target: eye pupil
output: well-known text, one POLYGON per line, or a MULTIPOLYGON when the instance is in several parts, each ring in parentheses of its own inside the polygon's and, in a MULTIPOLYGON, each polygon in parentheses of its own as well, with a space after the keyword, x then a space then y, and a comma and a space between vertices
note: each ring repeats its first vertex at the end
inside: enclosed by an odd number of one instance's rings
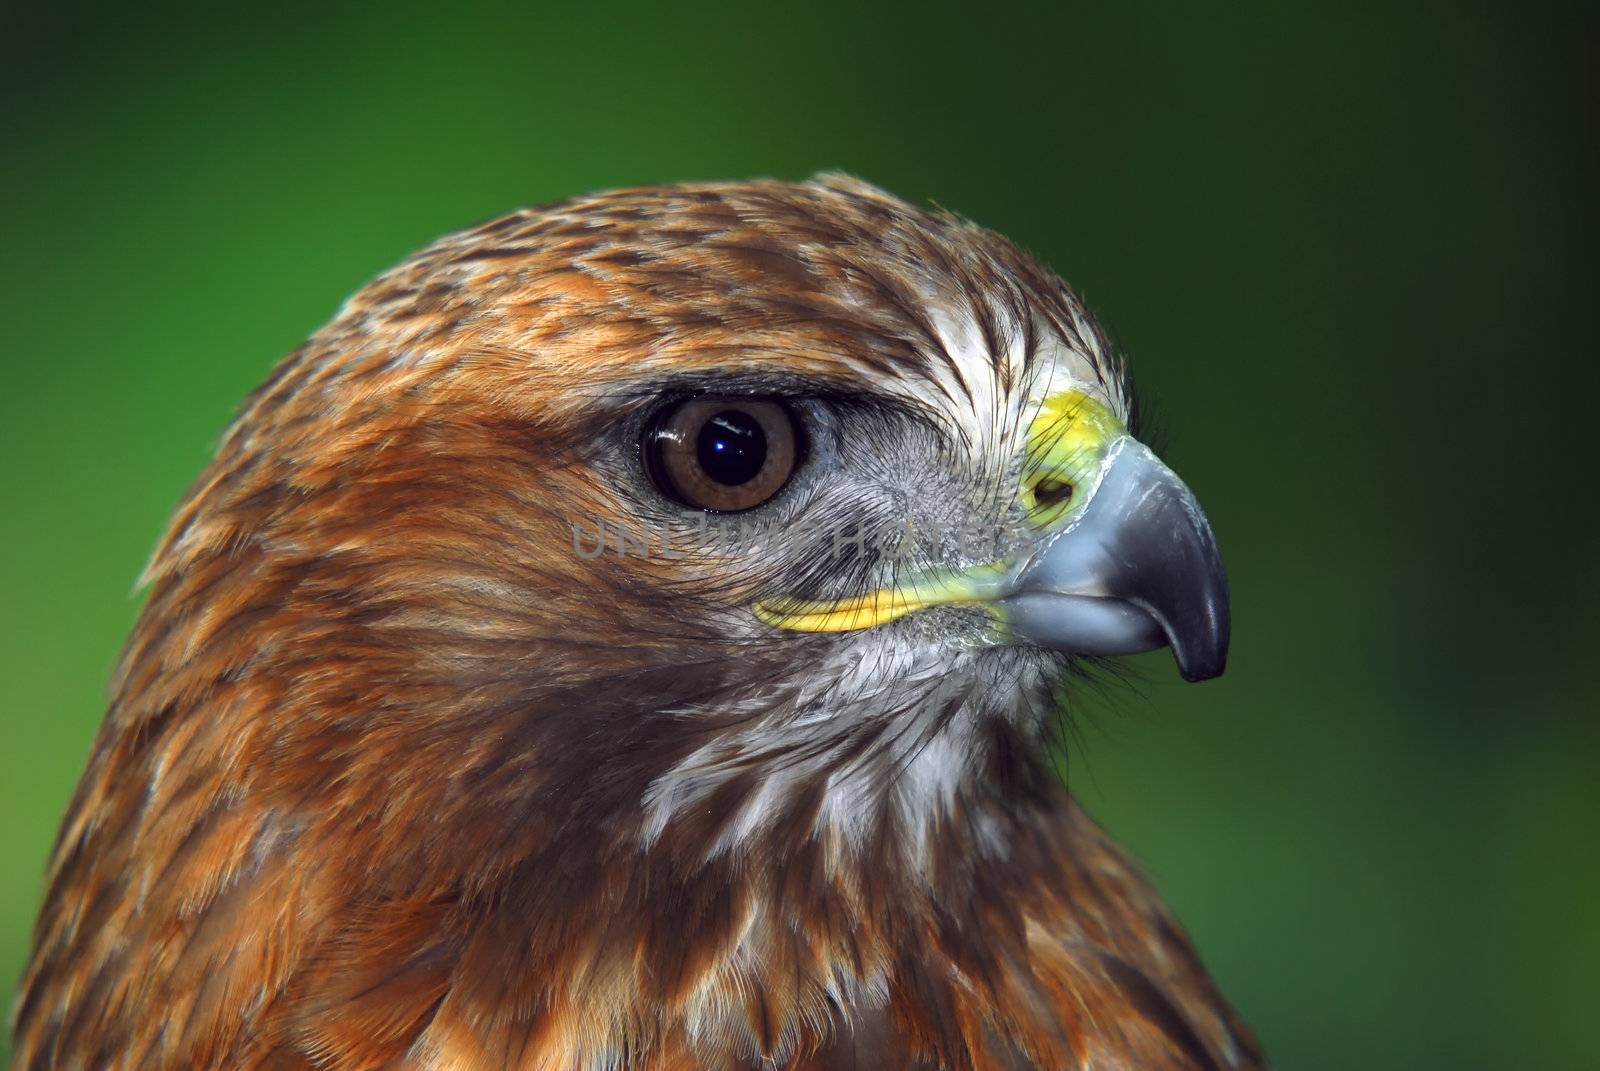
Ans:
POLYGON ((697 455, 701 466, 707 476, 718 484, 734 487, 747 483, 758 475, 765 465, 768 451, 766 434, 757 420, 748 413, 735 410, 724 410, 713 415, 703 426, 697 438, 697 455))
POLYGON ((782 403, 770 399, 730 396, 699 396, 661 410, 646 428, 641 446, 645 472, 666 496, 686 506, 713 512, 738 512, 760 506, 779 492, 794 471, 804 445, 793 413, 782 403))

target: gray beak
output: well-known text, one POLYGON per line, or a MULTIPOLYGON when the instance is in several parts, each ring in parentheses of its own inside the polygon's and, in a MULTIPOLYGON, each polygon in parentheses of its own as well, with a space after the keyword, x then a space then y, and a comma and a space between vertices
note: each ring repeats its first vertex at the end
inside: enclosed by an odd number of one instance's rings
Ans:
POLYGON ((1007 583, 999 608, 1015 637, 1052 649, 1087 655, 1131 654, 1171 646, 1180 674, 1190 682, 1220 676, 1226 665, 1230 623, 1227 579, 1211 527, 1188 486, 1143 444, 1126 436, 1111 447, 1104 474, 1090 499, 1064 528, 1052 534, 1020 564, 1007 583))

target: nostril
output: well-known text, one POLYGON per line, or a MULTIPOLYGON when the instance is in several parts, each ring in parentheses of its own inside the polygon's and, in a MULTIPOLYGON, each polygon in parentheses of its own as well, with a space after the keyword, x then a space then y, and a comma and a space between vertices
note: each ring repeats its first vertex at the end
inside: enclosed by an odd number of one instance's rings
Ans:
POLYGON ((1070 502, 1075 488, 1070 482, 1049 477, 1038 479, 1032 486, 1031 493, 1037 506, 1043 508, 1053 507, 1070 502))

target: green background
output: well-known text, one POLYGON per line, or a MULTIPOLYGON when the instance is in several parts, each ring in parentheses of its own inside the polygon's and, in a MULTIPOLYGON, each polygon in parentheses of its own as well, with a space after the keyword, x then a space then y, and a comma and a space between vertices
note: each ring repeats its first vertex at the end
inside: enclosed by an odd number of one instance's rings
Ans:
POLYGON ((1575 460, 1594 423, 1580 368, 1595 357, 1587 269, 1594 249, 1592 33, 1575 9, 1436 4, 1360 12, 1345 4, 895 8, 624 5, 517 7, 274 7, 116 14, 90 7, 0 14, 0 348, 0 539, 3 546, 0 975, 7 993, 22 964, 44 857, 102 711, 104 679, 138 604, 129 589, 173 502, 200 467, 238 399, 364 280, 429 239, 514 207, 621 184, 848 170, 916 200, 933 200, 1014 237, 1076 283, 1114 332, 1166 427, 1170 459, 1198 491, 1219 532, 1236 594, 1234 657, 1224 680, 1184 687, 1163 656, 1141 660, 1145 683, 1094 700, 1072 759, 1074 788, 1144 862, 1281 1068, 1600 1067, 1595 1005, 1600 995, 1600 704, 1594 677, 1595 472, 1575 460))

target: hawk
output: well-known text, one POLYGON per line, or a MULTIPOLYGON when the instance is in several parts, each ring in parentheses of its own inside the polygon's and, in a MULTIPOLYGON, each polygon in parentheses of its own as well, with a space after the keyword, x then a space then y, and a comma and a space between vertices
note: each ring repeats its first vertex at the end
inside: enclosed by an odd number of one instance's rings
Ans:
POLYGON ((517 212, 433 244, 368 285, 254 392, 178 509, 147 570, 148 599, 116 668, 108 712, 60 833, 14 1020, 15 1067, 630 1071, 1254 1068, 1262 1057, 1149 884, 1071 799, 1053 766, 1062 685, 1111 656, 1168 646, 1188 680, 1222 672, 1229 633, 1226 582, 1211 529, 1188 487, 1141 442, 1129 379, 1088 312, 1069 287, 998 235, 838 175, 798 184, 768 181, 626 189, 517 212))

